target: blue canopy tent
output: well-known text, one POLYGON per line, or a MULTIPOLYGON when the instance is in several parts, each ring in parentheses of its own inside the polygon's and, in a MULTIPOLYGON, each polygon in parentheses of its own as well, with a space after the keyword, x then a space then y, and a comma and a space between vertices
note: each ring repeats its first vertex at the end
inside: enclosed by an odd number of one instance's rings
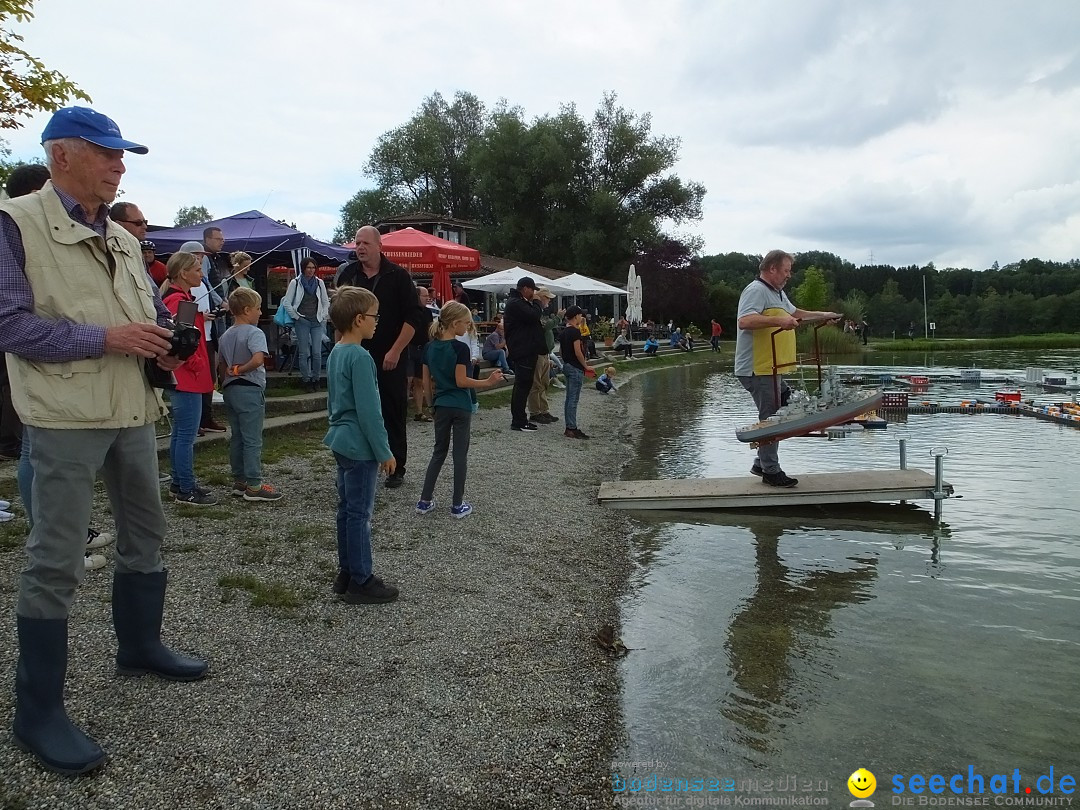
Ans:
POLYGON ((215 227, 221 230, 226 241, 225 248, 228 252, 243 251, 255 256, 269 252, 286 252, 292 254, 292 263, 298 272, 300 260, 312 254, 332 260, 336 263, 354 258, 353 252, 346 248, 317 240, 307 234, 289 227, 256 210, 252 210, 192 226, 149 231, 146 238, 154 242, 157 254, 171 254, 178 251, 185 241, 202 241, 204 228, 215 227))
MULTIPOLYGON (((321 266, 334 265, 356 257, 352 250, 321 241, 281 223, 258 211, 253 210, 187 227, 148 231, 146 238, 155 243, 155 254, 168 255, 178 252, 185 241, 202 242, 204 229, 211 227, 219 228, 225 237, 225 252, 243 251, 251 255, 254 261, 250 272, 255 288, 262 295, 264 312, 268 317, 276 309, 288 279, 278 278, 278 283, 272 283, 267 270, 272 267, 291 265, 293 272, 298 274, 301 262, 309 256, 314 256, 321 266)), ((276 345, 276 337, 271 333, 271 349, 276 345)))

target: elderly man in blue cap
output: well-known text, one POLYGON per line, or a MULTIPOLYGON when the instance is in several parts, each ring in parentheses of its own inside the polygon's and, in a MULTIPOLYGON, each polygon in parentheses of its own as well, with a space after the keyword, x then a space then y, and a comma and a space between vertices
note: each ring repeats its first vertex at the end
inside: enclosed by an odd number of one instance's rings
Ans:
POLYGON ((124 139, 113 120, 89 108, 73 107, 56 111, 41 136, 52 178, 40 191, 0 203, 0 349, 7 354, 15 408, 31 436, 34 474, 33 525, 26 546, 29 562, 21 576, 16 612, 19 649, 13 741, 51 770, 68 774, 86 773, 106 762, 104 750, 68 718, 62 701, 68 658, 68 614, 85 567, 83 560, 95 478, 100 471, 107 488, 117 529, 112 611, 118 644, 117 671, 123 675, 152 674, 179 682, 203 678, 209 666, 204 661, 175 654, 160 642, 167 575, 159 552, 167 528, 160 499, 154 425, 162 412, 161 398, 147 380, 145 362, 171 371, 180 362, 171 352, 170 318, 146 273, 137 239, 106 216, 125 172, 124 151, 145 154, 148 148, 124 139))

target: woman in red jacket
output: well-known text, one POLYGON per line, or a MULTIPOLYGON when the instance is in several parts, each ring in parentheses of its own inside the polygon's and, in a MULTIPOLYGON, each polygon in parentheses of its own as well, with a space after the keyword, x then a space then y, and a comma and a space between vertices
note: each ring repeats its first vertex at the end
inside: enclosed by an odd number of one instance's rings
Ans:
MULTIPOLYGON (((193 325, 199 334, 198 348, 182 365, 175 369, 176 389, 169 392, 172 423, 170 454, 172 470, 172 484, 170 488, 177 502, 193 505, 214 505, 218 499, 208 490, 199 487, 194 477, 193 460, 193 448, 202 412, 202 395, 213 391, 214 379, 209 364, 202 313, 197 311, 193 325)), ((172 255, 167 264, 168 284, 162 295, 163 302, 175 318, 181 301, 194 301, 190 291, 202 282, 201 259, 191 253, 179 252, 172 255)))

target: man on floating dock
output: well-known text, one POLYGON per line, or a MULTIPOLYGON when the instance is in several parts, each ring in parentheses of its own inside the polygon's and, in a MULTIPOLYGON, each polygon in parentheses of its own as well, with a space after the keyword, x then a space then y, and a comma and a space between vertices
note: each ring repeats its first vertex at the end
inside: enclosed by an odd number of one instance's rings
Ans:
MULTIPOLYGON (((734 370, 739 381, 752 396, 759 412, 759 419, 765 420, 787 403, 790 390, 776 369, 794 365, 796 358, 795 330, 801 319, 841 317, 834 313, 801 310, 792 303, 782 290, 791 276, 793 255, 780 250, 771 250, 759 265, 759 274, 741 293, 738 308, 738 326, 734 370), (773 331, 784 330, 776 335, 774 344, 773 331), (781 394, 777 403, 777 390, 781 394)), ((787 476, 781 468, 778 459, 778 442, 760 444, 751 472, 761 477, 767 485, 779 487, 794 487, 799 480, 787 476)))

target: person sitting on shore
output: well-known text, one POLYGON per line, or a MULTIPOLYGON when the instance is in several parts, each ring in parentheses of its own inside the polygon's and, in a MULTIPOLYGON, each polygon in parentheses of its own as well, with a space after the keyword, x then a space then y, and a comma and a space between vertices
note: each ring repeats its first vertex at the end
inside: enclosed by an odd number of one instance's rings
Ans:
POLYGON ((623 352, 624 359, 633 359, 633 342, 629 335, 629 327, 625 327, 618 335, 614 341, 613 346, 616 350, 621 349, 623 352))
POLYGON ((606 394, 616 390, 613 381, 616 371, 614 366, 609 366, 604 369, 604 373, 596 380, 595 385, 596 389, 602 393, 606 394))
POLYGON ((677 326, 670 332, 669 342, 670 348, 681 348, 683 343, 683 337, 681 331, 677 326))
POLYGON ((507 360, 507 349, 503 332, 504 327, 501 318, 496 324, 495 328, 484 341, 482 356, 488 362, 498 367, 504 377, 514 375, 507 360))
POLYGON ((643 347, 643 354, 651 356, 656 356, 659 344, 655 337, 651 335, 649 335, 646 340, 643 347))

